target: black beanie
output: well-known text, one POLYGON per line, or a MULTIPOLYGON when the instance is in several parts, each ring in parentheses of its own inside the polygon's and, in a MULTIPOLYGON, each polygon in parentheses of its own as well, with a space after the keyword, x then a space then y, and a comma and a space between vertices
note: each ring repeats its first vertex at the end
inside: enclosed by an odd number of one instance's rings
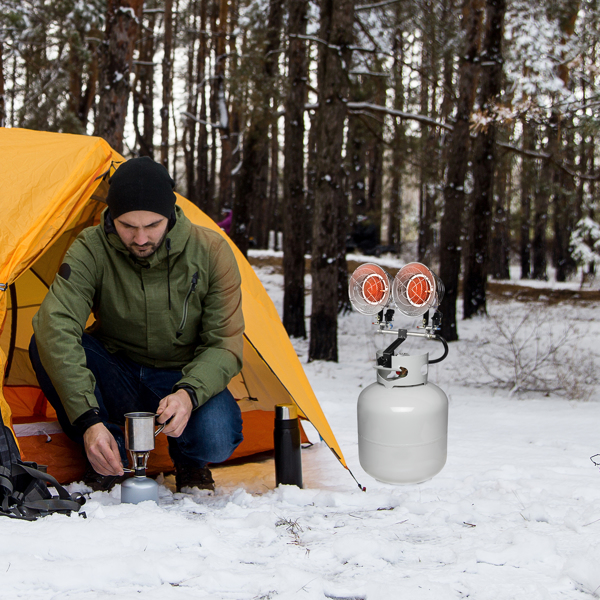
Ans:
POLYGON ((141 210, 153 212, 169 218, 173 215, 176 198, 173 191, 174 183, 164 166, 147 157, 139 157, 127 161, 119 167, 109 181, 109 190, 106 200, 113 220, 128 212, 141 210))

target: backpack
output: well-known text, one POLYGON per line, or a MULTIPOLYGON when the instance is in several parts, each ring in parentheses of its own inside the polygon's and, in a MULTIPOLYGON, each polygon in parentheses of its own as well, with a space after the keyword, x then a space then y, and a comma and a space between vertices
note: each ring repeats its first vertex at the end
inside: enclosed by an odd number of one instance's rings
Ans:
POLYGON ((78 492, 71 494, 50 475, 40 470, 35 462, 22 461, 20 454, 11 430, 4 424, 0 410, 0 516, 4 516, 32 521, 40 517, 56 512, 69 514, 73 511, 78 512, 80 508, 85 502, 85 497, 78 492), (48 484, 57 491, 58 496, 54 496, 49 490, 48 484))

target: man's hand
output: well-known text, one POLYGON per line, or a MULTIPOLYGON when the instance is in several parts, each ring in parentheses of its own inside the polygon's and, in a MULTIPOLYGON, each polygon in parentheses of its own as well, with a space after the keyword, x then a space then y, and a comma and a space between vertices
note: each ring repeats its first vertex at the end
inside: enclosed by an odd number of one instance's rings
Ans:
POLYGON ((105 426, 103 423, 97 423, 86 430, 83 436, 86 453, 89 461, 96 472, 104 476, 111 475, 119 476, 124 474, 123 468, 117 443, 114 437, 105 426))
POLYGON ((158 416, 157 422, 161 424, 173 417, 163 431, 167 435, 173 437, 179 437, 183 432, 187 424, 191 414, 193 406, 188 391, 181 389, 167 396, 160 401, 159 406, 156 413, 158 416))

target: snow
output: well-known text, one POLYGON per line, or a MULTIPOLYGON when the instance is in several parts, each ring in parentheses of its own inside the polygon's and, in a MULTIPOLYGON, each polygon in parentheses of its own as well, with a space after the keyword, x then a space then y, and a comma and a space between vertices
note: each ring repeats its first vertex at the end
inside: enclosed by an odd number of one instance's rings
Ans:
MULTIPOLYGON (((373 336, 369 317, 355 313, 339 318, 339 363, 306 362, 308 345, 304 339, 293 342, 354 477, 368 489, 363 493, 310 426, 306 428, 313 445, 302 450, 304 490, 291 486, 274 487, 273 459, 239 465, 213 468, 217 492, 173 493, 173 478, 160 479, 160 504, 123 505, 119 501, 120 490, 91 493, 84 509, 88 518, 54 515, 32 523, 0 518, 0 596, 2 600, 129 599, 291 599, 448 600, 470 597, 479 600, 515 600, 582 599, 597 596, 600 584, 600 473, 589 458, 599 452, 600 395, 594 385, 586 402, 532 392, 509 398, 509 390, 483 383, 477 367, 477 340, 486 330, 487 320, 459 321, 460 341, 450 345, 449 359, 430 368, 430 379, 447 392, 450 403, 448 461, 441 473, 424 484, 397 486, 377 482, 362 470, 358 458, 356 401, 361 389, 374 381, 373 356, 382 336, 373 336)), ((599 331, 597 305, 546 307, 541 302, 530 307, 558 327, 571 317, 581 323, 588 335, 579 339, 580 350, 590 353, 599 331)), ((278 269, 267 266, 256 269, 279 310, 282 302, 282 277, 278 269)), ((490 303, 490 312, 505 317, 529 308, 515 302, 490 303)), ((85 491, 83 484, 73 484, 69 489, 85 491)), ((423 347, 411 341, 410 352, 423 347)), ((410 328, 415 322, 397 323, 410 328)))

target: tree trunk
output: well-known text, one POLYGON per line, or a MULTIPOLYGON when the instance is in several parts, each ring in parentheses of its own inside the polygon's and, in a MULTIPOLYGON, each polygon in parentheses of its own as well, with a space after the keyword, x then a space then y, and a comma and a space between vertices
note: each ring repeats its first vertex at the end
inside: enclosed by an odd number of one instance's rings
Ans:
POLYGON ((207 29, 207 4, 208 0, 200 0, 200 33, 197 63, 197 73, 196 84, 200 100, 200 111, 199 115, 200 121, 198 129, 196 176, 194 203, 207 213, 210 202, 208 192, 208 138, 206 122, 207 116, 206 91, 207 29))
POLYGON ((483 15, 483 0, 465 0, 464 26, 466 34, 465 45, 459 70, 458 101, 456 120, 448 141, 448 153, 447 180, 444 190, 444 216, 441 222, 440 241, 440 275, 446 290, 440 309, 443 314, 441 333, 446 340, 453 341, 458 339, 456 316, 456 305, 458 294, 461 254, 462 215, 465 201, 464 185, 469 159, 470 141, 469 122, 477 88, 478 64, 483 15))
POLYGON ((266 247, 268 241, 262 236, 258 237, 262 231, 262 224, 254 221, 264 219, 264 214, 260 209, 265 206, 268 188, 268 156, 269 152, 268 137, 265 137, 265 129, 268 133, 268 119, 263 116, 260 120, 256 113, 243 138, 243 158, 238 183, 238 191, 234 205, 233 217, 234 233, 234 240, 236 244, 241 243, 247 250, 251 237, 257 247, 266 247))
POLYGON ((270 243, 270 232, 273 231, 275 235, 275 245, 274 249, 277 249, 277 233, 282 230, 279 207, 279 132, 277 118, 271 123, 270 144, 270 159, 269 178, 268 199, 267 210, 265 216, 265 223, 270 243))
POLYGON ((155 42, 154 31, 156 20, 156 13, 149 12, 147 26, 142 28, 139 47, 139 62, 136 68, 136 80, 133 91, 134 102, 133 109, 133 123, 139 155, 154 158, 154 117, 153 106, 154 84, 154 64, 155 42), (142 131, 139 126, 139 110, 141 106, 143 114, 142 131))
POLYGON ((351 231, 354 231, 359 218, 366 216, 367 209, 366 190, 367 192, 366 179, 366 149, 365 144, 366 130, 363 124, 361 116, 350 115, 349 118, 346 151, 346 158, 348 162, 348 185, 351 201, 351 231))
POLYGON ((387 238, 386 242, 388 246, 394 253, 399 254, 402 248, 402 204, 403 190, 402 179, 404 168, 404 157, 406 146, 406 140, 405 129, 400 119, 394 119, 394 142, 392 152, 392 172, 390 198, 388 213, 387 238))
POLYGON ((506 6, 506 0, 487 0, 487 27, 482 58, 483 63, 481 81, 480 109, 483 115, 489 116, 492 120, 477 134, 473 156, 474 196, 472 231, 471 241, 467 257, 463 287, 463 309, 464 319, 477 315, 486 314, 486 290, 489 265, 489 253, 494 191, 494 178, 496 163, 496 148, 497 126, 493 114, 496 101, 501 91, 502 79, 502 44, 506 6))
POLYGON ((89 115, 95 100, 98 85, 99 71, 98 59, 99 53, 99 47, 96 41, 89 41, 89 50, 92 55, 88 71, 88 78, 86 86, 81 98, 79 109, 79 115, 84 131, 88 128, 89 115))
MULTIPOLYGON (((406 136, 404 124, 401 119, 394 117, 394 134, 392 151, 391 182, 390 198, 387 222, 387 244, 395 253, 399 254, 402 246, 402 200, 404 164, 404 159, 406 151, 406 136)), ((404 110, 404 83, 403 79, 404 73, 403 65, 404 61, 404 50, 401 5, 398 2, 396 12, 396 25, 394 37, 394 65, 393 69, 394 83, 394 109, 400 111, 404 110)))
POLYGON ((511 211, 510 202, 512 182, 511 175, 511 161, 512 157, 508 152, 504 152, 500 160, 496 176, 498 184, 495 196, 493 220, 491 239, 490 274, 493 279, 506 280, 510 279, 510 229, 509 216, 511 211))
MULTIPOLYGON (((231 168, 230 174, 231 182, 231 197, 228 205, 224 204, 225 208, 232 208, 236 188, 235 183, 235 179, 241 165, 240 138, 241 140, 240 123, 241 118, 240 113, 239 102, 234 95, 230 95, 230 108, 229 112, 230 116, 229 137, 232 150, 230 162, 231 168)), ((238 70, 237 38, 238 24, 237 20, 239 15, 238 0, 231 0, 229 26, 229 53, 231 56, 229 64, 229 70, 233 80, 238 70)))
POLYGON ((18 74, 17 65, 17 58, 15 53, 12 58, 11 82, 10 99, 10 113, 7 112, 8 125, 14 128, 16 121, 16 105, 15 105, 17 93, 16 91, 17 87, 18 74))
MULTIPOLYGON (((535 160, 524 155, 521 160, 521 174, 520 185, 521 203, 520 226, 519 247, 521 271, 521 279, 529 279, 531 275, 531 239, 530 235, 532 207, 534 202, 533 193, 536 187, 536 179, 537 169, 535 160)), ((523 149, 527 151, 533 151, 536 145, 535 136, 535 126, 530 120, 522 119, 523 139, 523 149)))
MULTIPOLYGON (((234 94, 230 94, 229 121, 229 142, 231 145, 230 160, 229 183, 230 188, 228 201, 224 201, 222 206, 225 208, 231 208, 234 202, 236 188, 235 183, 236 176, 241 166, 241 153, 240 142, 241 138, 240 125, 240 113, 239 102, 234 94)), ((235 80, 238 72, 238 66, 239 56, 237 52, 237 31, 239 30, 237 20, 239 16, 238 0, 231 0, 229 11, 229 52, 230 56, 229 63, 229 80, 235 80)))
POLYGON ((270 0, 266 50, 265 55, 266 95, 265 104, 270 114, 269 125, 265 133, 269 142, 269 184, 265 198, 264 209, 260 220, 262 228, 261 235, 266 246, 268 244, 270 230, 278 230, 277 211, 277 191, 279 146, 277 138, 278 133, 278 120, 276 115, 280 102, 280 97, 276 80, 279 74, 279 52, 281 44, 281 34, 285 4, 285 0, 270 0))
POLYGON ((240 223, 241 213, 237 215, 234 208, 233 221, 236 236, 240 233, 240 228, 248 229, 249 232, 242 235, 252 237, 257 247, 266 248, 268 244, 268 225, 266 225, 268 204, 269 150, 269 132, 273 117, 270 104, 274 94, 274 79, 277 69, 283 11, 283 0, 270 0, 265 49, 262 58, 262 70, 259 81, 254 82, 255 87, 252 101, 252 112, 248 129, 244 137, 242 166, 240 170, 238 189, 241 194, 244 189, 245 198, 236 198, 236 205, 249 204, 249 208, 244 210, 249 221, 240 223))
MULTIPOLYGON (((217 53, 217 49, 219 33, 219 27, 218 18, 221 4, 221 0, 210 0, 210 23, 212 46, 215 52, 211 52, 214 68, 211 72, 210 65, 208 70, 210 83, 209 105, 208 107, 210 118, 210 122, 214 124, 220 122, 218 111, 218 91, 220 83, 214 75, 216 71, 219 60, 217 53)), ((207 203, 205 211, 210 217, 216 220, 218 216, 217 179, 216 175, 218 148, 219 132, 217 128, 212 125, 210 132, 210 161, 208 165, 207 190, 207 203)))
MULTIPOLYGON (((383 120, 381 124, 377 123, 374 133, 368 146, 368 191, 367 202, 369 215, 376 224, 379 232, 381 222, 382 206, 383 176, 383 120)), ((381 103, 376 101, 379 105, 381 103)))
POLYGON ((5 127, 7 119, 5 96, 5 87, 4 66, 3 59, 4 49, 4 45, 2 40, 0 38, 0 127, 5 127))
POLYGON ((246 257, 250 243, 250 232, 255 230, 252 226, 253 218, 252 207, 257 205, 251 199, 261 199, 261 195, 266 190, 267 182, 266 168, 268 164, 268 145, 265 147, 263 133, 260 129, 260 123, 254 122, 244 135, 243 148, 243 160, 238 183, 238 187, 233 206, 232 229, 232 239, 246 257))
POLYGON ((434 228, 436 217, 436 195, 435 183, 437 176, 435 138, 430 127, 424 126, 422 130, 423 134, 421 138, 422 154, 420 169, 419 204, 418 257, 418 262, 429 264, 432 258, 434 239, 434 228))
MULTIPOLYGON (((420 163, 418 253, 418 262, 429 264, 432 257, 434 237, 434 228, 436 216, 437 183, 439 179, 439 168, 437 158, 438 149, 435 130, 430 125, 420 124, 420 163)), ((421 53, 420 110, 422 114, 436 118, 436 89, 438 85, 438 73, 436 55, 435 9, 431 1, 427 0, 423 5, 426 17, 423 43, 421 53)))
POLYGON ((306 93, 307 63, 306 54, 306 42, 300 36, 306 35, 306 19, 309 0, 290 0, 288 32, 290 36, 288 50, 289 74, 289 89, 285 104, 284 183, 282 208, 283 220, 283 260, 284 280, 283 325, 290 336, 306 338, 305 316, 305 287, 304 283, 305 271, 305 220, 306 212, 304 190, 304 108, 306 93))
MULTIPOLYGON (((557 281, 564 282, 576 267, 575 263, 571 255, 570 244, 571 233, 574 228, 574 179, 558 166, 558 159, 572 164, 574 155, 572 135, 568 135, 573 123, 571 118, 565 119, 558 107, 554 107, 553 112, 556 116, 558 127, 558 139, 553 164, 553 179, 555 183, 553 199, 554 231, 554 263, 557 281)), ((558 15, 559 26, 563 35, 563 44, 574 35, 575 25, 581 4, 580 0, 576 0, 559 6, 558 15)), ((563 61, 557 66, 557 73, 566 88, 572 89, 570 74, 571 65, 564 50, 562 54, 563 61)))
MULTIPOLYGON (((169 135, 169 140, 172 139, 172 144, 169 143, 172 160, 170 170, 171 175, 174 181, 178 182, 178 173, 179 163, 177 159, 179 152, 179 143, 180 145, 178 131, 180 120, 175 114, 174 97, 172 91, 172 83, 171 88, 169 111, 171 120, 170 125, 172 128, 172 134, 169 135)), ((173 33, 173 37, 176 41, 178 38, 178 28, 180 23, 179 19, 174 20, 173 33)), ((173 15, 179 15, 179 0, 175 0, 175 3, 173 7, 173 15)), ((173 77, 173 68, 171 71, 173 77)), ((172 57, 174 52, 173 50, 172 57)))
POLYGON ((101 55, 98 116, 96 126, 96 134, 103 138, 118 152, 123 152, 123 137, 127 105, 131 89, 130 84, 130 76, 132 65, 133 53, 138 31, 138 23, 141 17, 143 0, 109 0, 107 10, 105 36, 101 55))
POLYGON ((172 91, 172 64, 173 42, 173 0, 164 0, 164 36, 163 49, 162 72, 162 105, 160 110, 161 124, 161 163, 165 168, 169 169, 169 120, 172 91))
MULTIPOLYGON (((87 50, 83 46, 82 35, 78 32, 69 39, 69 61, 68 65, 69 81, 69 90, 68 109, 71 116, 67 121, 68 127, 63 128, 63 132, 80 133, 85 133, 88 120, 88 115, 91 108, 96 91, 98 75, 98 61, 97 42, 90 40, 87 45, 87 50), (86 61, 86 52, 90 54, 86 61), (87 82, 84 90, 84 78, 87 82)), ((100 32, 90 32, 92 38, 95 36, 100 37, 100 32)))
MULTIPOLYGON (((554 198, 553 224, 554 228, 554 265, 556 269, 556 280, 563 282, 576 271, 577 266, 572 256, 571 249, 571 237, 577 222, 577 215, 579 211, 577 204, 577 196, 573 177, 561 169, 556 173, 558 185, 554 198)), ((563 150, 561 154, 563 160, 571 166, 575 163, 574 156, 575 142, 573 138, 573 124, 571 118, 562 122, 563 138, 563 150)))
POLYGON ((308 149, 306 181, 306 208, 304 229, 305 231, 305 252, 310 254, 312 251, 313 227, 315 204, 315 198, 317 183, 317 114, 315 111, 310 118, 310 127, 308 137, 308 149))
MULTIPOLYGON (((195 33, 199 28, 199 4, 198 0, 192 0, 190 20, 187 26, 192 35, 188 42, 187 64, 186 79, 185 78, 187 102, 186 112, 190 115, 197 118, 199 89, 196 83, 197 72, 195 62, 197 58, 196 39, 195 33)), ((184 130, 182 144, 185 163, 186 196, 191 202, 196 202, 195 178, 196 170, 196 127, 197 123, 195 118, 187 116, 184 121, 184 130)))
POLYGON ((338 296, 337 311, 342 314, 346 314, 352 312, 352 306, 349 298, 348 277, 348 266, 346 256, 346 245, 349 220, 349 194, 346 192, 347 186, 343 184, 338 188, 338 198, 337 237, 337 247, 338 251, 336 263, 337 269, 337 284, 338 296))
POLYGON ((220 129, 219 128, 221 153, 219 180, 219 205, 214 212, 219 216, 224 206, 231 206, 232 200, 232 148, 230 132, 230 119, 225 90, 227 55, 226 50, 227 34, 228 30, 229 6, 228 0, 221 0, 219 7, 219 21, 217 33, 215 74, 217 86, 217 101, 220 129))
MULTIPOLYGON (((384 146, 384 119, 377 119, 370 122, 371 133, 368 144, 368 192, 367 203, 369 216, 377 228, 377 239, 379 244, 382 219, 383 196, 384 146)), ((387 77, 380 77, 374 76, 372 85, 374 91, 373 98, 375 104, 382 106, 386 104, 387 86, 387 77)), ((375 59, 371 68, 376 73, 383 73, 381 60, 375 59)))
MULTIPOLYGON (((51 111, 46 98, 46 89, 52 82, 52 73, 49 67, 48 51, 48 12, 41 10, 36 11, 29 11, 28 20, 31 19, 28 34, 21 44, 20 53, 23 62, 17 81, 13 81, 13 90, 15 82, 23 90, 24 96, 19 103, 17 123, 19 127, 48 131, 51 127, 51 111)), ((51 102, 54 107, 56 102, 51 102)))
POLYGON ((337 229, 340 212, 340 192, 343 188, 342 149, 348 85, 346 70, 350 64, 354 7, 354 0, 322 0, 320 38, 326 41, 327 45, 320 45, 318 74, 319 108, 317 114, 317 164, 311 269, 312 277, 312 304, 309 360, 320 360, 338 361, 337 328, 338 291, 336 283, 338 279, 337 264, 340 249, 338 245, 339 234, 337 229))
MULTIPOLYGON (((532 278, 536 280, 547 280, 547 237, 548 211, 550 204, 550 199, 556 185, 554 179, 555 173, 550 160, 546 159, 542 164, 539 184, 536 189, 534 204, 534 213, 532 255, 532 278)), ((545 149, 545 153, 556 157, 558 150, 559 138, 558 113, 553 113, 546 128, 547 143, 545 149)))

